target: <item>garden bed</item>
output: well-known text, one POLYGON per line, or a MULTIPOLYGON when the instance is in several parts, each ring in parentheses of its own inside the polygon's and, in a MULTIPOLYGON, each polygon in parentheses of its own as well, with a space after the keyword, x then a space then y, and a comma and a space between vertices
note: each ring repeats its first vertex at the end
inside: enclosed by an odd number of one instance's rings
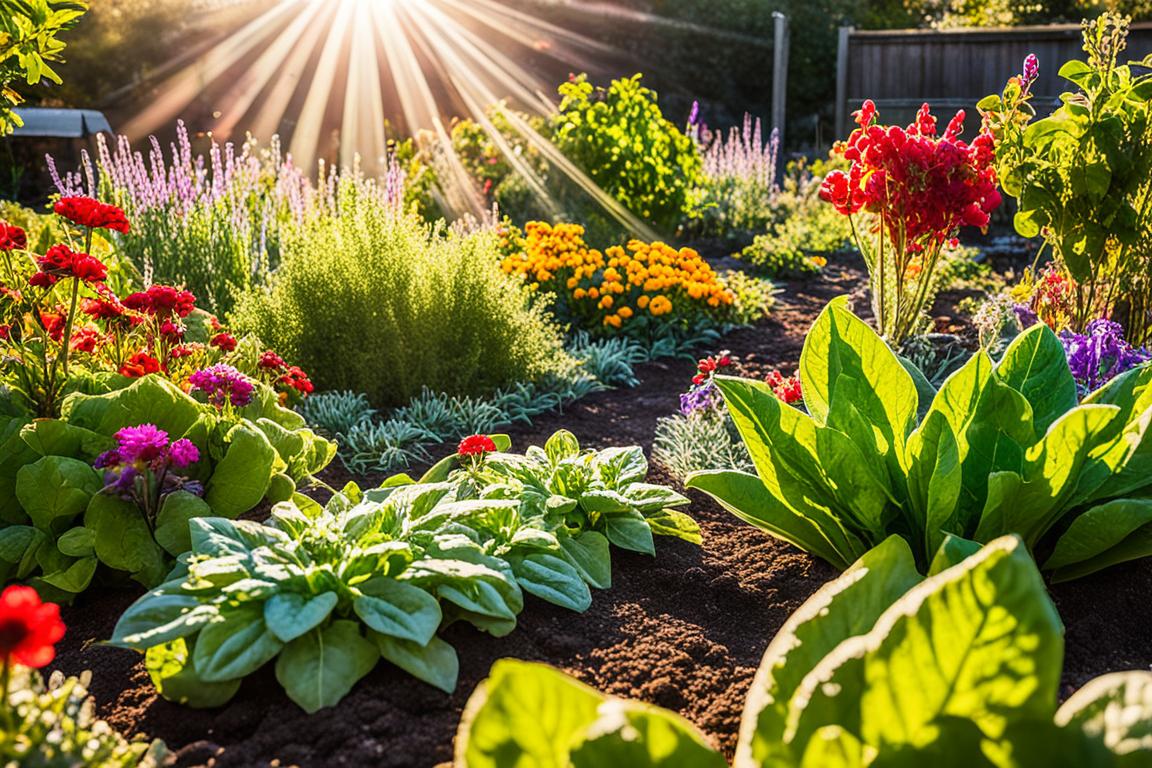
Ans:
MULTIPOLYGON (((246 681, 234 701, 219 710, 195 711, 166 702, 155 693, 138 654, 96 644, 110 635, 117 618, 138 594, 136 590, 92 590, 64 613, 69 629, 55 666, 69 674, 94 669, 93 692, 101 715, 123 731, 163 738, 178 755, 178 765, 255 766, 431 766, 451 761, 452 738, 464 703, 497 658, 512 657, 548 662, 609 693, 635 697, 681 712, 731 754, 746 692, 768 641, 793 611, 836 572, 832 568, 740 522, 701 495, 693 492, 691 512, 703 528, 703 547, 663 538, 655 559, 620 551, 614 552, 614 587, 597 593, 591 609, 579 616, 530 597, 514 634, 498 640, 461 624, 448 629, 444 637, 459 650, 461 666, 458 690, 450 698, 387 664, 380 664, 340 705, 310 717, 285 697, 269 666, 246 681)), ((1152 591, 1152 562, 1145 560, 1054 588, 1053 593, 1068 630, 1063 696, 1102 672, 1152 667, 1152 608, 1145 597, 1152 591)), ((661 361, 638 367, 641 387, 597 394, 512 434, 517 449, 540 443, 558 427, 568 428, 590 447, 639 444, 649 450, 658 419, 673 412, 694 367, 689 361, 661 361)), ((857 268, 830 267, 822 279, 790 284, 770 319, 724 339, 746 375, 761 375, 777 365, 791 371, 796 365, 805 331, 829 298, 854 291, 866 281, 857 268)), ((347 478, 331 470, 326 478, 334 484, 347 478)), ((950 315, 950 307, 941 305, 936 314, 950 315)), ((656 470, 657 482, 672 482, 656 470)))

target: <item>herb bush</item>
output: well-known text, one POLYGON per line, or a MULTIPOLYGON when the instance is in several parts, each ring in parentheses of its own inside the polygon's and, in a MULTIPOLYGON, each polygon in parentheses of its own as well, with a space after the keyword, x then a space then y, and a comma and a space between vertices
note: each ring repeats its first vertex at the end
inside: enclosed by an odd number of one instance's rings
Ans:
MULTIPOLYGON (((949 540, 934 559, 932 573, 924 579, 907 544, 895 536, 861 558, 846 573, 817 592, 788 621, 769 645, 748 695, 733 763, 734 767, 827 768, 940 765, 1003 768, 1035 766, 1122 768, 1147 764, 1152 755, 1146 725, 1152 718, 1152 673, 1137 670, 1094 678, 1059 707, 1064 628, 1034 564, 1021 540, 1006 536, 977 549, 949 540)), ((465 768, 504 768, 536 764, 723 767, 728 763, 693 725, 674 713, 645 703, 607 696, 546 665, 504 659, 496 664, 468 702, 457 733, 455 765, 465 768)))
POLYGON ((313 372, 319 389, 363 391, 377 407, 402 405, 426 388, 450 394, 477 395, 512 383, 537 379, 565 364, 561 333, 542 308, 533 305, 523 287, 500 271, 496 235, 486 230, 464 233, 431 227, 410 216, 401 216, 361 200, 353 187, 339 191, 339 217, 319 220, 290 236, 281 264, 269 288, 243 296, 232 319, 238 328, 257 335, 313 372))
POLYGON ((641 84, 641 76, 616 80, 606 89, 597 89, 582 74, 561 85, 559 112, 551 119, 551 140, 560 151, 604 190, 635 215, 665 232, 673 233, 686 218, 696 215, 699 203, 699 189, 703 184, 702 160, 696 143, 664 116, 657 102, 655 93, 641 84))
POLYGON ((232 697, 244 678, 275 658, 276 675, 291 699, 310 712, 335 704, 383 657, 424 682, 450 692, 455 688, 458 664, 454 649, 436 634, 443 622, 465 621, 498 637, 510 633, 523 606, 523 590, 570 610, 584 611, 591 602, 590 587, 607 588, 611 582, 610 544, 652 555, 654 534, 671 535, 699 543, 699 530, 689 516, 674 510, 688 501, 669 489, 643 483, 648 467, 639 448, 583 452, 572 435, 562 432, 523 456, 498 452, 509 440, 476 435, 461 442, 458 453, 435 466, 419 483, 400 475, 369 491, 349 485, 324 507, 302 496, 276 506, 267 524, 206 518, 192 521, 192 552, 164 584, 138 600, 119 620, 112 643, 146 652, 149 671, 163 696, 196 706, 217 706, 232 697))
POLYGON ((1146 435, 1152 420, 1152 365, 1132 369, 1080 401, 1062 344, 1047 326, 1037 325, 1015 339, 997 364, 981 350, 935 391, 920 372, 902 360, 840 298, 826 307, 805 340, 800 369, 806 413, 783 405, 767 384, 725 377, 716 380, 758 473, 726 471, 698 473, 687 484, 708 493, 739 517, 842 568, 894 533, 906 537, 923 569, 948 534, 983 542, 1015 532, 1056 580, 1074 579, 1117 563, 1152 554, 1152 441, 1146 435))
POLYGON ((760 119, 746 114, 742 126, 732 128, 726 133, 720 131, 713 133, 699 123, 699 108, 697 104, 689 121, 689 134, 697 141, 702 153, 704 182, 700 213, 704 231, 726 237, 736 238, 754 233, 764 228, 774 216, 773 198, 780 192, 776 179, 779 156, 779 135, 775 129, 765 141, 760 119))
POLYGON ((1090 322, 1101 317, 1121 321, 1135 344, 1152 343, 1152 215, 1148 201, 1152 191, 1152 106, 1152 75, 1147 72, 1148 59, 1130 66, 1120 63, 1127 41, 1128 18, 1107 14, 1084 24, 1084 48, 1088 61, 1070 60, 1058 72, 1077 89, 1061 95, 1061 106, 1049 116, 1037 120, 1031 90, 1040 64, 1031 56, 1022 74, 1011 79, 1001 94, 989 96, 979 104, 996 138, 996 166, 1005 192, 1018 200, 1019 208, 1014 221, 1017 232, 1026 237, 1042 236, 1072 280, 1073 331, 1084 332, 1090 322))

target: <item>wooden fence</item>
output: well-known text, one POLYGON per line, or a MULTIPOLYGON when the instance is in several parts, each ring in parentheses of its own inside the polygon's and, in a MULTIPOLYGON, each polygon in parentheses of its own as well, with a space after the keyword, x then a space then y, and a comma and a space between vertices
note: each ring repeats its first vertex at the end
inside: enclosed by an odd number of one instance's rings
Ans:
MULTIPOLYGON (((999 29, 859 31, 846 26, 840 30, 836 102, 836 136, 844 139, 851 128, 852 114, 866 98, 874 100, 885 123, 909 123, 922 103, 928 102, 942 124, 959 108, 967 111, 966 127, 970 133, 978 127, 977 102, 986 95, 999 92, 1009 77, 1020 73, 1025 56, 1034 52, 1040 61, 1040 76, 1033 89, 1038 112, 1057 107, 1059 94, 1072 88, 1056 74, 1066 60, 1083 57, 1080 25, 1053 25, 999 29)), ((1152 24, 1134 24, 1131 30, 1124 60, 1140 60, 1152 51, 1152 24)))

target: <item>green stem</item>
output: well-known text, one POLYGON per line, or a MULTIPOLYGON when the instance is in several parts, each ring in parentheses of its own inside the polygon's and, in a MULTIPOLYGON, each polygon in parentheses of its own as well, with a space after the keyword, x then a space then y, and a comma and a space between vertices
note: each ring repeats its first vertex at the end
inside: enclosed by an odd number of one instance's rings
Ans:
POLYGON ((11 672, 11 662, 10 657, 6 655, 0 665, 0 701, 0 709, 3 713, 4 727, 4 736, 3 743, 7 743, 10 738, 14 738, 15 734, 14 720, 10 701, 9 692, 11 672))

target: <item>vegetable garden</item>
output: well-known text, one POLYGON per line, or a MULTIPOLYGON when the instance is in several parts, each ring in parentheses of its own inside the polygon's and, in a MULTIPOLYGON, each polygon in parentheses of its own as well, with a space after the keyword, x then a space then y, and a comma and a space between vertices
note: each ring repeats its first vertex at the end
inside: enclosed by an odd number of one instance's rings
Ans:
MULTIPOLYGON (((75 163, 48 158, 54 188, 44 205, 0 204, 0 759, 13 766, 816 766, 1152 767, 1152 275, 1151 60, 1126 63, 1127 19, 1110 13, 1084 23, 1084 57, 1061 66, 1069 89, 1050 116, 1032 101, 1036 58, 980 104, 981 128, 965 139, 963 113, 940 128, 928 104, 909 126, 888 125, 870 100, 828 156, 791 158, 751 115, 731 130, 710 130, 698 105, 681 124, 638 75, 601 86, 573 74, 545 117, 496 103, 433 138, 391 141, 381 174, 352 165, 302 169, 277 141, 222 144, 178 126, 171 146, 103 137, 75 163), (479 202, 484 215, 456 215, 461 194, 479 202)), ((0 0, 0 132, 18 124, 14 90, 49 80, 86 3, 0 0)))

